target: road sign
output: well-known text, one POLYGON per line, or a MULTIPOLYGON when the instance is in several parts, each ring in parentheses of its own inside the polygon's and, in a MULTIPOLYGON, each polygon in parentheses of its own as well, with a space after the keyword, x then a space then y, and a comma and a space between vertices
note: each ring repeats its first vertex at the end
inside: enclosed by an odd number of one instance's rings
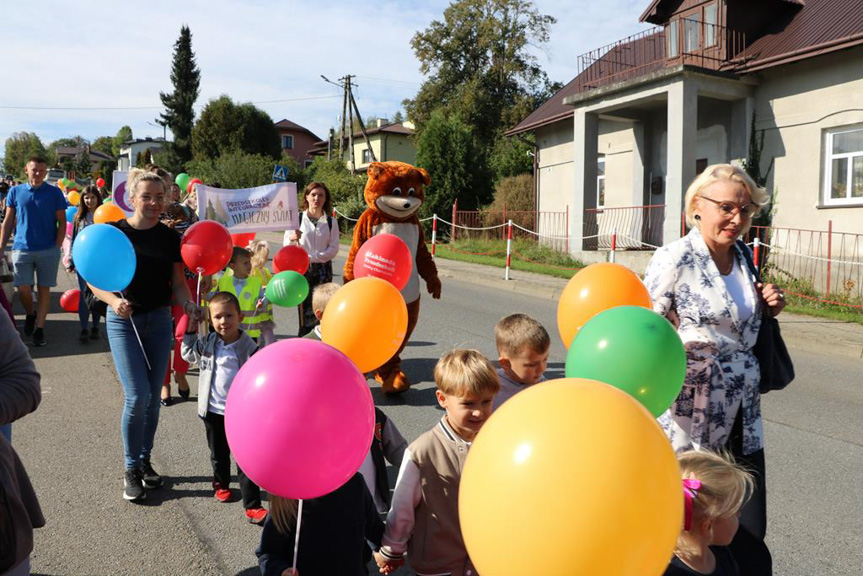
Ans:
POLYGON ((274 168, 273 176, 272 177, 273 181, 282 182, 286 182, 287 180, 289 171, 287 166, 277 164, 274 168))

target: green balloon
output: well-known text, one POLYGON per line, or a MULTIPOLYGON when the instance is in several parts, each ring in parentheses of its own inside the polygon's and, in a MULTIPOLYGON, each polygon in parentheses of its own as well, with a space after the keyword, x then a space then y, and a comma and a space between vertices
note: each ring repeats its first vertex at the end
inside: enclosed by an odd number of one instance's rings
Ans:
POLYGON ((634 306, 619 306, 601 312, 588 321, 579 331, 568 351, 565 367, 565 376, 592 379, 607 383, 626 392, 638 400, 656 417, 668 409, 680 393, 686 375, 686 355, 682 341, 674 328, 667 319, 646 308, 634 306))
POLYGON ((273 276, 268 283, 266 289, 266 297, 272 304, 285 307, 290 307, 297 306, 305 300, 309 292, 309 286, 305 277, 297 272, 293 271, 283 271, 273 276))
POLYGON ((179 173, 175 179, 175 183, 180 187, 181 191, 185 191, 187 189, 188 183, 190 179, 189 175, 186 173, 179 173))

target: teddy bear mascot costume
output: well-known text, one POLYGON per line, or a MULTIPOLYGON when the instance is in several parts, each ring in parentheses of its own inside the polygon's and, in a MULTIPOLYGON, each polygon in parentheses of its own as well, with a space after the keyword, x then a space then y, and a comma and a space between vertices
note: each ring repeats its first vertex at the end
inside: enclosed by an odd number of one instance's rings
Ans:
POLYGON ((425 281, 428 292, 436 299, 440 299, 441 285, 435 264, 425 244, 424 235, 417 214, 424 200, 423 187, 430 183, 428 173, 423 169, 398 161, 372 162, 367 171, 368 179, 363 192, 367 207, 355 225, 352 244, 343 273, 344 283, 354 279, 354 262, 358 249, 374 235, 386 233, 395 235, 402 239, 410 249, 414 262, 409 281, 401 293, 407 305, 408 321, 404 341, 393 357, 376 371, 375 376, 385 394, 396 394, 409 390, 410 382, 401 369, 401 354, 417 323, 420 306, 420 293, 419 276, 425 281))

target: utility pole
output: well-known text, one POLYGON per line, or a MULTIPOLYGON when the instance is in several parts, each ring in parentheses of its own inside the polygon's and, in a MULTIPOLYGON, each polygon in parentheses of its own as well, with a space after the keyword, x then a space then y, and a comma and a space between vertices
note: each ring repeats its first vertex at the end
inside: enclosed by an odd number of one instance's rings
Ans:
POLYGON ((347 134, 351 172, 352 174, 356 172, 356 165, 353 141, 353 123, 355 114, 367 147, 369 151, 371 161, 378 161, 375 154, 356 102, 352 93, 352 87, 357 86, 351 82, 354 75, 347 75, 338 79, 338 82, 330 81, 326 76, 320 75, 324 80, 343 89, 343 102, 339 136, 339 161, 343 160, 343 148, 345 137, 346 130, 347 134))

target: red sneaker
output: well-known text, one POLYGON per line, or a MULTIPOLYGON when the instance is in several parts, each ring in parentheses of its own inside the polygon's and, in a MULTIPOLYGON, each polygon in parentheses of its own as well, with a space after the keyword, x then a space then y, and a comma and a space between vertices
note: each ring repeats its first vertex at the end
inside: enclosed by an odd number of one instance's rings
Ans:
POLYGON ((260 525, 264 523, 268 514, 267 510, 261 507, 262 508, 253 508, 245 510, 245 516, 248 522, 260 525))
POLYGON ((230 502, 232 498, 232 493, 230 489, 222 486, 222 485, 215 483, 213 485, 215 492, 215 498, 219 501, 224 503, 226 502, 230 502))

